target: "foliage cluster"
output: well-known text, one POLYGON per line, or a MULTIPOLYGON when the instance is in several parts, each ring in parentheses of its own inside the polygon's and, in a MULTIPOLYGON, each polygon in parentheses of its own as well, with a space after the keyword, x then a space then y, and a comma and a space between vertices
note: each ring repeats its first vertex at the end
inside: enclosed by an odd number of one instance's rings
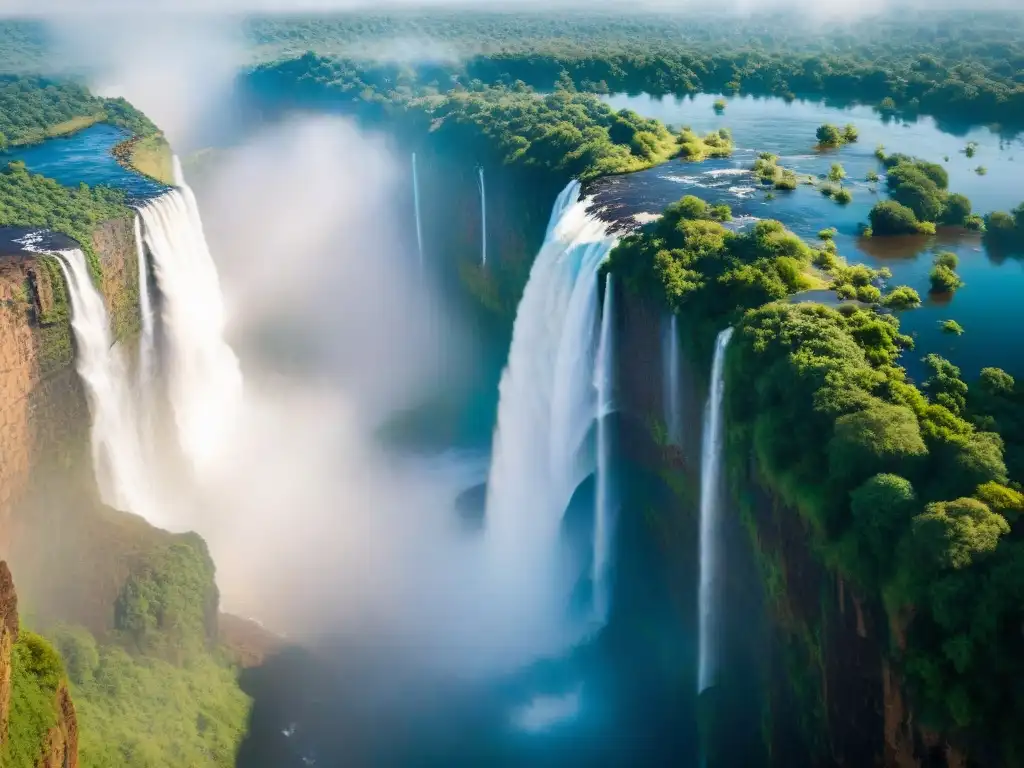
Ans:
POLYGON ((779 157, 772 153, 762 152, 754 162, 753 171, 755 175, 762 184, 770 185, 779 190, 790 191, 797 189, 798 182, 795 172, 778 164, 779 157))
POLYGON ((887 169, 886 182, 891 199, 876 204, 869 215, 874 234, 890 234, 933 233, 935 223, 974 229, 983 229, 982 218, 972 214, 971 201, 964 195, 948 192, 948 174, 941 165, 900 154, 886 155, 883 161, 887 169))
POLYGON ((704 137, 700 137, 689 128, 684 128, 677 137, 680 159, 695 162, 700 162, 709 158, 727 157, 733 153, 733 143, 731 132, 725 128, 707 133, 704 137))
POLYGON ((183 765, 233 767, 236 751, 245 733, 250 703, 237 684, 235 671, 213 654, 192 655, 184 664, 173 664, 155 657, 130 654, 117 644, 102 645, 83 627, 61 627, 54 632, 55 642, 67 664, 80 727, 80 765, 84 768, 107 768, 114 765, 137 766, 141 768, 176 768, 183 765))
POLYGON ((933 260, 933 267, 929 276, 932 291, 936 293, 951 293, 964 284, 955 270, 959 261, 955 253, 949 252, 939 252, 933 260))
POLYGON ((996 247, 1016 251, 1024 249, 1024 202, 1010 212, 998 211, 988 214, 985 218, 985 238, 987 243, 996 247))
POLYGON ((45 749, 47 732, 58 722, 57 692, 65 677, 60 657, 51 645, 38 635, 23 629, 12 649, 11 670, 11 704, 7 738, 0 748, 0 764, 8 768, 36 768, 45 749))
MULTIPOLYGON (((977 420, 969 407, 974 397, 955 366, 933 354, 925 358, 931 374, 920 390, 909 383, 894 357, 900 345, 896 323, 864 333, 865 311, 779 303, 752 310, 740 322, 729 359, 729 381, 757 381, 757 387, 729 387, 727 397, 731 447, 739 456, 754 452, 764 481, 806 519, 822 557, 845 578, 871 594, 883 595, 897 626, 904 623, 909 640, 902 660, 912 689, 927 720, 943 727, 973 728, 996 736, 1000 742, 1017 739, 1014 723, 1022 711, 1010 687, 993 683, 1024 671, 1015 643, 1000 627, 1016 624, 1024 591, 1024 553, 1010 529, 1004 509, 1017 516, 1024 500, 1009 475, 996 419, 977 420)), ((1011 380, 1000 392, 1014 392, 1011 380)), ((1014 410, 1003 403, 1003 414, 1014 410)))
POLYGON ((105 99, 97 97, 81 84, 72 81, 51 79, 35 76, 0 75, 0 152, 10 145, 33 143, 50 137, 72 132, 95 122, 103 120, 137 135, 151 135, 157 132, 156 126, 123 98, 105 99))
POLYGON ((694 152, 694 160, 709 155, 727 154, 732 142, 726 132, 710 135, 701 140, 686 131, 678 138, 657 120, 644 118, 629 110, 615 111, 594 96, 575 92, 570 82, 543 97, 521 83, 489 86, 475 80, 468 88, 452 87, 444 72, 426 68, 418 71, 396 65, 377 65, 367 69, 354 62, 307 54, 299 59, 258 67, 249 78, 253 88, 264 96, 268 94, 347 108, 368 119, 399 121, 495 163, 520 164, 587 181, 598 176, 638 170, 663 161, 679 153, 694 152))
POLYGON ((848 124, 841 129, 834 125, 826 123, 820 126, 816 131, 816 136, 819 146, 826 148, 835 148, 847 143, 852 143, 857 141, 859 137, 859 133, 854 125, 848 124))
MULTIPOLYGON (((1002 747, 1010 765, 1022 746, 1018 725, 1024 706, 1012 687, 996 681, 1019 679, 1024 670, 1016 633, 1024 600, 1024 494, 1024 392, 1005 372, 987 368, 977 386, 968 387, 955 366, 934 354, 924 358, 930 375, 919 388, 909 381, 898 357, 913 345, 894 317, 852 303, 835 308, 782 300, 807 284, 811 264, 831 275, 834 286, 899 308, 915 306, 921 299, 910 287, 896 287, 883 300, 874 284, 881 275, 863 266, 847 266, 838 260, 830 237, 815 251, 773 222, 761 222, 746 234, 731 233, 708 219, 705 203, 685 197, 642 233, 624 239, 608 261, 627 289, 665 302, 669 309, 684 315, 706 360, 714 334, 729 324, 736 328, 727 361, 726 394, 729 455, 738 467, 754 456, 761 481, 804 519, 815 553, 843 578, 888 607, 893 625, 907 638, 905 648, 894 642, 891 653, 903 667, 915 704, 925 721, 944 729, 962 729, 1002 747)), ((936 262, 947 270, 956 264, 949 254, 940 254, 936 262)))
POLYGON ((63 186, 54 180, 27 172, 23 163, 15 162, 0 172, 0 226, 41 227, 66 234, 79 242, 88 259, 95 278, 100 272, 98 258, 92 246, 92 234, 96 226, 102 221, 130 216, 132 212, 125 203, 123 192, 105 187, 89 187, 83 184, 76 189, 63 186))

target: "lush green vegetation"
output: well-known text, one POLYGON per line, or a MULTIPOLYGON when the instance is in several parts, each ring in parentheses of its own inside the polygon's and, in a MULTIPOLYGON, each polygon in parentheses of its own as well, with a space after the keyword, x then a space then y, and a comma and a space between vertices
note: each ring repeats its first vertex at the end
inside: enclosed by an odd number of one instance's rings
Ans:
POLYGON ((986 216, 984 225, 986 243, 1001 249, 1007 249, 1015 251, 1024 249, 1024 202, 1009 213, 1000 211, 994 212, 986 216))
POLYGON ((942 330, 945 333, 958 336, 964 333, 963 327, 957 322, 955 320, 949 319, 941 323, 942 330))
POLYGON ((0 763, 6 768, 35 768, 44 753, 47 733, 59 720, 57 693, 65 678, 60 656, 41 636, 22 629, 12 650, 11 667, 11 703, 7 738, 0 749, 0 763))
POLYGON ((702 138, 688 128, 684 128, 678 136, 679 154, 682 159, 693 162, 699 162, 712 157, 726 157, 732 154, 733 148, 733 143, 730 131, 724 128, 708 133, 702 138))
POLYGON ((854 125, 850 124, 841 129, 831 124, 822 124, 816 131, 816 138, 820 147, 827 148, 835 148, 847 143, 857 142, 859 136, 858 131, 854 125))
POLYGON ((469 87, 440 92, 438 83, 445 77, 434 70, 419 72, 395 65, 365 69, 353 62, 310 55, 257 68, 251 78, 255 90, 320 103, 333 103, 370 119, 398 121, 493 162, 522 165, 587 180, 598 176, 638 170, 680 154, 687 159, 696 160, 731 153, 731 139, 725 130, 700 138, 688 130, 675 135, 657 120, 646 119, 629 110, 615 111, 591 95, 574 92, 572 82, 562 82, 555 92, 542 97, 523 84, 488 86, 476 81, 469 87))
POLYGON ((790 191, 797 189, 798 181, 795 173, 791 170, 778 165, 778 156, 771 153, 760 153, 754 164, 753 169, 755 175, 762 184, 770 185, 779 190, 790 191))
POLYGON ((948 193, 948 174, 941 165, 899 154, 884 156, 883 161, 887 168, 886 183, 892 199, 876 204, 869 215, 873 232, 879 234, 934 233, 934 225, 938 223, 975 229, 984 228, 981 218, 971 213, 971 203, 964 195, 948 193))
MULTIPOLYGON (((894 316, 850 303, 836 308, 783 300, 807 286, 812 266, 831 276, 836 293, 904 309, 921 302, 914 290, 899 286, 882 298, 875 283, 880 275, 863 266, 847 266, 838 259, 832 239, 825 237, 819 250, 811 248, 773 222, 760 222, 747 234, 731 234, 708 220, 703 202, 685 197, 654 225, 626 239, 612 253, 608 268, 621 276, 626 289, 658 300, 684 317, 695 336, 696 359, 708 360, 715 333, 730 324, 737 329, 727 357, 727 382, 752 382, 751 386, 726 386, 729 461, 734 478, 761 483, 798 516, 821 563, 887 610, 895 635, 888 651, 905 676, 912 703, 924 723, 960 734, 965 743, 995 744, 1004 765, 1018 762, 1024 743, 1018 726, 1024 707, 1013 683, 1024 671, 1017 630, 1024 596, 1024 550, 1017 527, 1024 511, 1024 391, 1003 371, 987 368, 977 386, 964 383, 957 368, 936 354, 924 358, 930 374, 919 387, 909 382, 898 358, 913 345, 894 316), (753 455, 758 477, 745 479, 753 455)), ((951 270, 956 260, 946 253, 936 256, 936 269, 951 270)))
POLYGON ((231 767, 247 723, 249 700, 237 685, 236 672, 215 645, 217 597, 212 564, 204 543, 196 534, 186 534, 152 551, 134 568, 124 584, 114 606, 115 631, 101 642, 82 627, 57 627, 51 634, 66 663, 79 718, 82 768, 106 768, 113 765, 129 765, 144 768, 176 768, 183 765, 231 767))
POLYGON ((71 133, 99 121, 105 121, 138 135, 146 136, 158 132, 152 122, 123 99, 102 99, 91 94, 87 88, 74 82, 54 80, 33 76, 0 75, 0 151, 11 145, 39 142, 50 137, 71 133))
POLYGON ((87 256, 95 278, 99 275, 99 262, 92 245, 92 233, 99 222, 131 215, 131 210, 125 205, 123 192, 103 187, 90 188, 83 184, 77 189, 65 187, 52 179, 28 173, 23 163, 15 162, 0 172, 0 226, 40 227, 67 234, 79 242, 87 256))
POLYGON ((83 628, 62 628, 55 633, 55 641, 67 662, 80 728, 80 765, 84 768, 107 768, 114 765, 137 766, 141 768, 176 768, 180 766, 233 766, 238 745, 245 734, 250 700, 238 687, 235 670, 212 655, 196 655, 183 664, 172 664, 161 659, 130 654, 118 645, 101 645, 83 628))
POLYGON ((962 281, 955 271, 958 261, 956 254, 949 252, 941 252, 934 257, 932 269, 929 276, 932 291, 936 293, 951 293, 963 285, 962 281))

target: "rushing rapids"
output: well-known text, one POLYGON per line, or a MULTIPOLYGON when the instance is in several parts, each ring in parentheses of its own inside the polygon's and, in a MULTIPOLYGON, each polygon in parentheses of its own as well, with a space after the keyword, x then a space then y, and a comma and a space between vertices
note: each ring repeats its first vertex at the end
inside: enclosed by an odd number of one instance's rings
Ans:
POLYGON ((177 188, 144 204, 139 210, 144 226, 144 239, 152 258, 153 267, 162 302, 162 330, 165 341, 170 397, 181 448, 196 469, 202 469, 222 447, 240 401, 242 380, 237 358, 224 338, 225 312, 217 271, 207 245, 194 195, 182 177, 179 164, 175 161, 177 188))
POLYGON ((547 585, 536 594, 516 594, 524 619, 548 622, 563 620, 567 597, 579 573, 567 572, 560 545, 561 520, 578 485, 597 469, 592 436, 598 406, 594 372, 598 319, 598 269, 616 242, 600 220, 587 214, 588 200, 579 200, 580 186, 574 180, 562 191, 554 205, 545 241, 534 262, 517 312, 507 366, 501 380, 498 417, 488 489, 486 538, 490 549, 488 562, 512 594, 521 589, 516 575, 526 569, 541 576, 535 583, 547 585))
POLYGON ((422 269, 424 264, 424 253, 420 201, 417 165, 417 157, 414 151, 411 156, 415 225, 420 269, 422 269))

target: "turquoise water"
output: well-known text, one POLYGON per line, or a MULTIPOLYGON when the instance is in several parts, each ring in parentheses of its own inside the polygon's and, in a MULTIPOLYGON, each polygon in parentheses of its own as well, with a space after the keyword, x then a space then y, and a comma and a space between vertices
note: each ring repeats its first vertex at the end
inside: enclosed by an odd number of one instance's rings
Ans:
POLYGON ((864 182, 869 170, 885 171, 874 155, 876 145, 943 164, 950 176, 950 190, 969 196, 977 213, 1011 209, 1024 200, 1024 139, 1005 140, 989 129, 978 128, 956 136, 929 118, 910 123, 884 120, 869 107, 835 108, 824 104, 745 96, 730 98, 722 116, 712 110, 713 94, 681 99, 617 95, 605 99, 613 108, 628 108, 679 127, 686 125, 701 133, 725 126, 732 131, 737 150, 732 158, 697 164, 674 162, 618 180, 644 201, 631 201, 630 212, 655 211, 686 193, 733 205, 734 214, 776 219, 811 241, 822 228, 837 227, 839 252, 850 262, 889 267, 893 273, 892 285, 906 284, 918 290, 925 302, 920 309, 900 313, 902 329, 916 339, 916 347, 903 360, 912 374, 920 374, 919 358, 932 351, 944 355, 961 367, 965 378, 974 378, 983 366, 999 366, 1015 375, 1024 375, 1024 337, 1015 331, 1024 324, 1024 260, 988 251, 977 234, 943 230, 935 237, 857 237, 859 223, 866 222, 870 208, 885 195, 885 185, 864 182), (777 192, 770 201, 751 175, 742 173, 762 150, 779 154, 780 164, 799 173, 817 176, 827 173, 832 162, 842 162, 847 172, 846 186, 853 192, 853 203, 843 207, 806 185, 791 193, 777 192), (928 296, 928 276, 934 251, 953 250, 961 258, 958 271, 966 285, 950 297, 928 296), (815 129, 824 122, 856 125, 860 140, 833 151, 815 150, 815 129), (967 331, 960 338, 942 333, 939 323, 952 317, 967 331), (979 145, 972 159, 962 152, 969 140, 979 145), (983 177, 973 171, 981 164, 988 169, 983 177))
POLYGON ((91 186, 106 185, 123 190, 130 197, 149 197, 165 191, 166 187, 140 174, 122 167, 111 153, 111 149, 130 135, 118 128, 104 123, 99 123, 69 136, 51 139, 36 145, 12 148, 8 153, 0 153, 0 163, 23 161, 30 172, 47 176, 66 186, 77 186, 83 182, 91 186))

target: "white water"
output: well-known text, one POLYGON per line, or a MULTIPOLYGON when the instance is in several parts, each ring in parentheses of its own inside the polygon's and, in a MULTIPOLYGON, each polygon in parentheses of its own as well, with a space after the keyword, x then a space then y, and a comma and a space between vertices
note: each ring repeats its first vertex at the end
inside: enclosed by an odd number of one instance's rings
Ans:
POLYGON ((166 338, 170 397, 180 447, 195 469, 202 470, 221 451, 241 400, 242 378, 236 356, 224 339, 225 313, 217 270, 208 248, 194 195, 181 175, 180 165, 175 157, 175 177, 179 187, 141 206, 145 241, 152 256, 154 269, 162 300, 162 326, 166 338))
POLYGON ((614 514, 610 480, 610 443, 606 419, 614 410, 613 288, 610 272, 605 279, 605 291, 595 369, 594 383, 597 396, 595 415, 597 430, 597 457, 592 576, 594 609, 597 620, 602 623, 606 620, 610 601, 609 568, 614 514))
POLYGON ((137 255, 141 324, 141 332, 139 342, 139 368, 138 373, 140 394, 144 398, 148 396, 152 380, 155 351, 155 324, 149 285, 146 254, 142 234, 142 215, 137 213, 134 220, 134 231, 137 255))
POLYGON ((482 242, 481 240, 481 266, 486 266, 487 256, 487 219, 486 196, 484 170, 481 165, 478 170, 481 210, 482 242))
POLYGON ((725 353, 733 332, 733 328, 727 328, 717 336, 713 358, 710 388, 704 416, 701 470, 700 527, 699 637, 698 694, 713 684, 717 669, 717 629, 714 612, 718 583, 718 521, 721 511, 721 464, 723 444, 722 409, 724 390, 724 369, 725 353))
POLYGON ((676 313, 672 313, 662 322, 663 407, 668 441, 671 445, 681 446, 682 426, 680 380, 680 343, 676 313))
POLYGON ((72 312, 72 326, 76 343, 76 369, 85 386, 91 421, 91 442, 94 470, 102 501, 109 506, 122 510, 134 512, 148 518, 152 512, 149 488, 146 480, 137 423, 128 378, 128 371, 119 346, 114 345, 111 336, 109 319, 103 299, 91 280, 84 254, 79 249, 56 253, 67 284, 72 312))
POLYGON ((412 169, 416 231, 418 251, 420 267, 422 270, 424 263, 424 255, 422 231, 420 205, 420 199, 418 183, 417 162, 416 154, 414 151, 411 157, 412 169))
POLYGON ((594 356, 597 340, 598 268, 615 243, 601 221, 587 214, 587 200, 578 200, 580 185, 574 181, 560 194, 553 209, 544 244, 534 262, 516 317, 507 366, 502 377, 492 464, 488 486, 486 539, 489 565, 523 622, 534 622, 539 633, 564 620, 569 595, 580 573, 569 572, 560 547, 561 519, 577 486, 597 468, 591 435, 597 407, 594 379, 594 356))

